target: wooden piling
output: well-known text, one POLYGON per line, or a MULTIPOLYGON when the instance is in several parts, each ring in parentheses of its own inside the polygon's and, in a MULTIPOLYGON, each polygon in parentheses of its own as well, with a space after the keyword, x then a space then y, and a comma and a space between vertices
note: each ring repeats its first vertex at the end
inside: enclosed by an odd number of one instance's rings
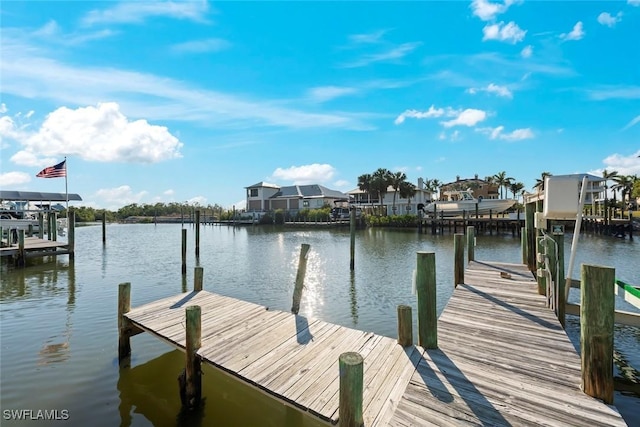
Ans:
POLYGON ((613 374, 613 357, 614 317, 615 301, 613 287, 615 280, 615 268, 583 264, 581 268, 581 295, 580 318, 581 330, 580 341, 581 347, 582 389, 586 394, 602 400, 608 404, 612 404, 614 391, 613 374))
POLYGON ((200 349, 201 343, 201 310, 200 306, 194 305, 186 308, 186 339, 185 346, 186 358, 185 377, 186 383, 185 396, 186 398, 183 404, 186 408, 191 409, 197 408, 200 404, 201 400, 201 379, 202 375, 201 368, 201 361, 196 352, 200 349))
POLYGON ((187 230, 183 228, 181 231, 182 231, 182 244, 181 248, 182 260, 182 266, 181 270, 183 275, 186 274, 186 263, 187 241, 187 230))
POLYGON ((68 244, 69 258, 70 260, 74 259, 75 255, 75 212, 71 211, 68 215, 67 233, 68 237, 68 244))
POLYGON ((354 271, 355 265, 355 242, 356 220, 356 212, 354 207, 351 207, 350 212, 350 270, 354 271))
POLYGON ((553 233, 552 237, 557 246, 557 250, 556 254, 557 260, 557 266, 555 279, 556 289, 556 314, 563 328, 565 327, 565 323, 566 315, 565 317, 566 306, 565 285, 564 262, 564 233, 553 233))
POLYGON ((468 261, 474 261, 475 259, 475 227, 473 226, 467 226, 466 231, 467 229, 467 249, 468 261))
POLYGON ((203 267, 199 266, 198 266, 194 268, 194 291, 198 292, 203 290, 203 267))
POLYGON ((528 258, 528 246, 526 229, 525 227, 521 227, 521 248, 522 264, 527 264, 528 258))
POLYGON ((456 233, 454 236, 454 287, 457 287, 458 284, 464 283, 464 235, 456 233))
POLYGON ((418 313, 418 342, 420 346, 429 349, 433 349, 437 348, 437 308, 436 303, 437 295, 435 252, 417 252, 416 289, 417 293, 418 313))
POLYGON ((398 342, 401 346, 405 347, 413 345, 412 313, 411 307, 406 305, 398 305, 397 309, 398 323, 398 342))
POLYGON ((359 353, 353 352, 342 353, 339 357, 339 427, 360 427, 364 425, 363 416, 363 358, 359 353))
POLYGON ((27 235, 28 237, 32 237, 33 235, 33 224, 29 224, 28 226, 27 235))
POLYGON ((299 262, 295 282, 291 312, 298 315, 302 293, 304 286, 304 282, 306 271, 307 259, 307 255, 310 248, 310 244, 303 243, 301 246, 299 262))
MULTIPOLYGON (((489 211, 489 227, 490 235, 494 234, 493 233, 492 225, 493 217, 493 213, 491 209, 489 211)), ((497 232, 497 228, 496 226, 496 230, 497 232)))
POLYGON ((130 355, 131 351, 130 342, 130 335, 129 331, 130 327, 128 319, 124 315, 130 311, 130 299, 131 283, 128 282, 119 284, 118 295, 118 325, 119 337, 118 348, 119 362, 121 362, 130 355))
POLYGON ((22 267, 26 266, 25 265, 25 230, 23 229, 19 229, 18 232, 18 253, 16 261, 16 265, 22 267))
POLYGON ((535 272, 536 270, 536 245, 534 223, 534 215, 535 205, 533 202, 525 204, 525 217, 526 239, 528 246, 527 252, 528 258, 527 263, 526 263, 530 271, 535 272))
POLYGON ((102 221, 102 240, 103 244, 106 244, 106 210, 103 210, 102 221))
MULTIPOLYGON (((536 274, 539 295, 547 295, 547 283, 546 276, 542 274, 538 274, 538 270, 539 271, 545 268, 544 262, 538 262, 537 259, 544 259, 543 256, 549 256, 551 265, 554 262, 552 257, 551 250, 553 248, 548 247, 543 237, 536 237, 537 242, 536 247, 537 251, 536 256, 537 267, 536 274)), ((547 301, 547 305, 550 303, 547 301)))
POLYGON ((195 254, 196 258, 199 258, 200 252, 200 211, 199 209, 195 211, 195 254))
POLYGON ((41 239, 45 238, 44 237, 44 214, 41 212, 39 212, 38 215, 38 237, 41 239))

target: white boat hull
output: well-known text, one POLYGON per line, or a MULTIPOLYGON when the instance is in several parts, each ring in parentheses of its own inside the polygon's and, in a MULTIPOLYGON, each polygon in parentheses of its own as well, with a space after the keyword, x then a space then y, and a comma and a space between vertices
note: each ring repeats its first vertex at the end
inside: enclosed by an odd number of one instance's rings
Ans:
POLYGON ((437 216, 443 215, 446 216, 457 216, 465 214, 469 215, 475 215, 477 205, 477 211, 479 215, 485 215, 490 213, 499 213, 508 209, 517 202, 511 199, 484 199, 480 201, 471 200, 453 201, 437 201, 429 204, 423 208, 424 212, 432 215, 435 211, 437 216))

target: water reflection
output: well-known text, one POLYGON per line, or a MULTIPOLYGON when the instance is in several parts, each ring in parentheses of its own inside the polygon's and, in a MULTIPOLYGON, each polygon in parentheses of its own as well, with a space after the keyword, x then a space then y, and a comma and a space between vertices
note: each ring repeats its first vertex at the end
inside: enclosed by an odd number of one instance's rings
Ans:
POLYGON ((350 296, 350 302, 351 316, 354 326, 358 324, 358 309, 356 289, 355 278, 355 271, 351 269, 350 274, 350 288, 349 292, 350 296))
POLYGON ((65 280, 59 280, 59 273, 66 274, 73 278, 73 285, 69 288, 71 304, 75 299, 75 274, 73 263, 67 263, 61 260, 54 259, 52 262, 49 256, 44 258, 30 260, 29 266, 22 268, 16 268, 7 264, 2 265, 1 270, 2 280, 0 294, 0 300, 4 303, 17 300, 49 298, 61 295, 64 291, 64 286, 65 280))

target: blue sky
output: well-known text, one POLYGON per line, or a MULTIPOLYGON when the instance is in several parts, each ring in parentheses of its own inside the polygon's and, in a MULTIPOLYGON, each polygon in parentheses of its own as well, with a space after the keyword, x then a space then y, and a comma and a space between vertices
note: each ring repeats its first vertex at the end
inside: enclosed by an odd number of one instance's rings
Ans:
POLYGON ((503 171, 530 188, 543 171, 559 174, 585 172, 600 173, 605 167, 626 174, 640 174, 640 0, 596 2, 484 1, 416 2, 163 2, 5 1, 1 3, 0 184, 3 189, 64 192, 64 180, 35 178, 37 172, 68 157, 68 191, 81 194, 85 205, 114 209, 130 203, 185 202, 230 206, 246 199, 244 187, 263 180, 278 184, 317 183, 346 192, 356 187, 358 176, 381 167, 404 171, 414 184, 419 177, 451 181, 460 177, 487 176, 503 171))

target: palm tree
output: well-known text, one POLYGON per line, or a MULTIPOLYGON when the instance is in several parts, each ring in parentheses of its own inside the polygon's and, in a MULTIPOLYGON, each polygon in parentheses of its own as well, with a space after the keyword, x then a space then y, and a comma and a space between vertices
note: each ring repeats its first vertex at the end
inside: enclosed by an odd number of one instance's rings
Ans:
POLYGON ((394 191, 392 209, 395 215, 396 209, 396 197, 399 190, 401 186, 406 181, 407 175, 403 172, 397 172, 393 173, 389 173, 388 178, 389 185, 393 186, 394 191))
POLYGON ((401 198, 405 198, 407 199, 409 204, 410 204, 411 199, 416 195, 417 189, 415 185, 409 182, 405 181, 400 184, 399 191, 399 193, 401 198))
POLYGON ((506 189, 514 179, 514 178, 506 176, 506 172, 502 171, 494 175, 495 183, 499 186, 500 190, 500 197, 502 200, 503 196, 503 187, 506 189))
POLYGON ((372 184, 373 178, 371 174, 363 174, 358 177, 358 188, 362 191, 367 193, 368 202, 370 205, 371 201, 371 196, 372 184))
POLYGON ((533 189, 538 191, 537 192, 539 193, 544 190, 544 186, 545 178, 553 175, 549 172, 542 172, 541 174, 541 178, 536 179, 536 183, 533 187, 533 189))
POLYGON ((517 194, 524 190, 525 186, 522 182, 516 182, 510 184, 509 189, 512 193, 513 194, 513 198, 517 200, 517 194))
POLYGON ((387 192, 387 189, 389 185, 389 177, 390 173, 387 169, 383 168, 379 168, 373 173, 372 178, 372 190, 376 192, 379 198, 380 208, 381 212, 383 208, 383 199, 387 192))
MULTIPOLYGON (((433 194, 433 193, 437 193, 442 185, 441 181, 437 179, 426 179, 424 180, 425 184, 425 189, 433 194)), ((437 200, 437 197, 434 198, 437 200)))
POLYGON ((612 179, 617 183, 612 187, 613 191, 618 190, 621 192, 622 210, 623 215, 624 213, 625 200, 628 193, 629 197, 629 201, 630 201, 632 189, 633 189, 633 177, 630 175, 617 175, 612 179))

